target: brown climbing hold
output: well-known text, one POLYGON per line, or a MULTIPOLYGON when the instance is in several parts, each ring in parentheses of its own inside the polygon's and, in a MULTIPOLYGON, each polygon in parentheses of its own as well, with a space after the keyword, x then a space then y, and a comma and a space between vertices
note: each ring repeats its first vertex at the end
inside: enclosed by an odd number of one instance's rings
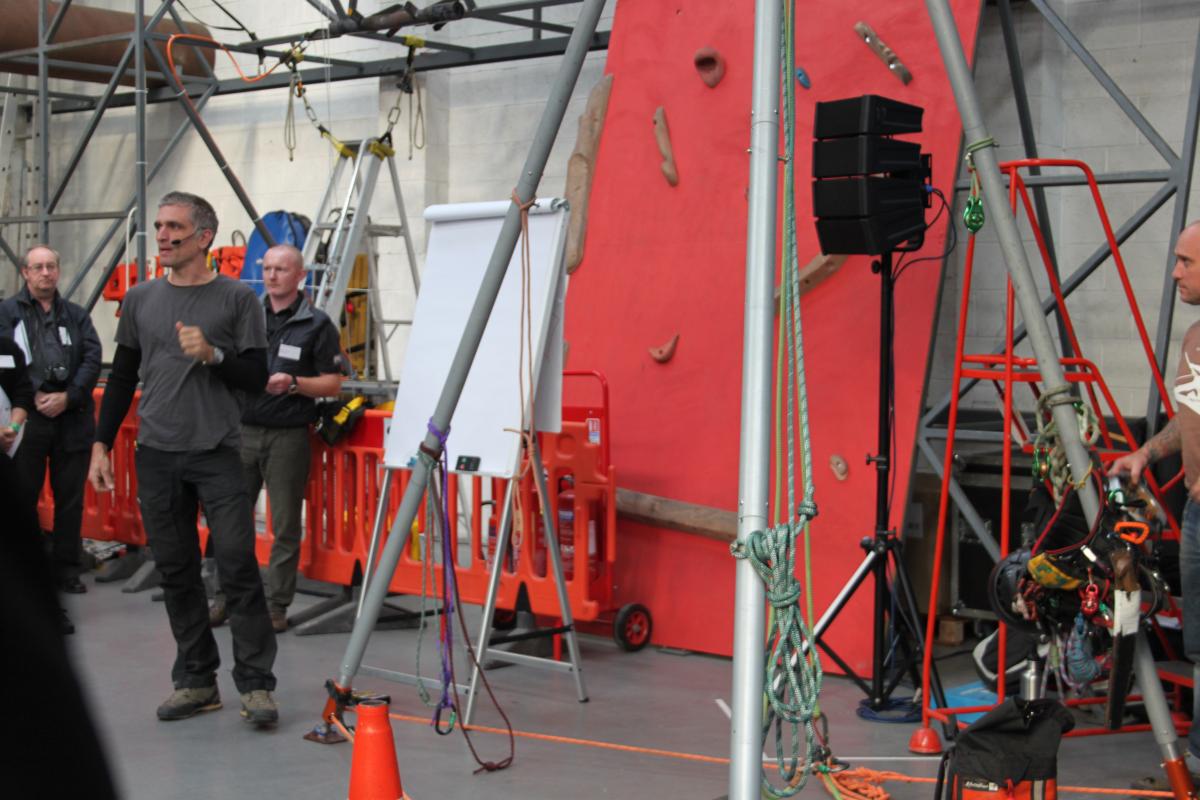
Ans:
POLYGON ((702 81, 710 88, 715 88, 724 77, 726 67, 725 60, 715 48, 705 46, 696 51, 694 58, 694 65, 702 81))
POLYGON ((843 481, 847 479, 849 470, 849 466, 845 459, 839 455, 835 454, 830 457, 829 465, 835 476, 839 481, 843 481))
POLYGON ((664 159, 661 165, 661 169, 669 185, 678 186, 679 178, 675 162, 664 108, 661 106, 656 109, 653 119, 655 137, 660 153, 664 159))
POLYGON ((579 118, 579 127, 575 148, 568 160, 567 175, 563 195, 567 200, 571 211, 568 225, 566 249, 566 273, 571 274, 580 266, 584 253, 589 197, 598 145, 613 81, 613 75, 607 75, 590 92, 584 111, 579 118))
POLYGON ((649 353, 652 358, 659 363, 666 363, 671 360, 675 352, 680 336, 679 334, 675 334, 668 342, 661 346, 649 348, 649 353))

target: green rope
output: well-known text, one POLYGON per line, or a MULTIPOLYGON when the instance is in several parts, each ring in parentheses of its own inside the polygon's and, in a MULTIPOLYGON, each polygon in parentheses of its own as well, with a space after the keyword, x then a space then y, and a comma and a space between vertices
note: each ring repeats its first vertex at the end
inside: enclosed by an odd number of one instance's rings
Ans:
MULTIPOLYGON (((795 131, 795 86, 791 78, 794 62, 795 11, 792 3, 785 0, 780 43, 782 84, 784 88, 784 225, 778 356, 776 366, 775 462, 776 480, 771 529, 752 532, 731 548, 735 557, 747 559, 764 582, 770 609, 765 659, 763 735, 764 747, 774 728, 774 741, 781 787, 774 786, 763 771, 762 794, 772 798, 791 797, 803 789, 823 750, 816 729, 822 672, 812 633, 800 609, 801 585, 796 576, 797 539, 802 531, 805 537, 805 585, 811 588, 809 524, 818 512, 813 499, 811 441, 805 377, 799 295, 799 270, 795 205, 794 147, 795 131), (799 475, 804 497, 797 504, 797 424, 799 429, 799 475), (784 487, 781 457, 786 449, 786 512, 781 514, 784 487)), ((806 593, 809 620, 813 617, 811 589, 806 593)))

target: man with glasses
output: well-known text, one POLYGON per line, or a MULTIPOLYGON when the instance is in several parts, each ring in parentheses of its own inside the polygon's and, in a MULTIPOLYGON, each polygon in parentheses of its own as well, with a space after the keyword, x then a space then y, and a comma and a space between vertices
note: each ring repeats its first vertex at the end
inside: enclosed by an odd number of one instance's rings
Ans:
POLYGON ((60 273, 60 254, 44 244, 30 248, 22 260, 21 271, 25 284, 18 294, 0 304, 0 331, 12 337, 26 354, 27 374, 36 394, 14 460, 23 479, 22 502, 35 510, 48 469, 54 504, 52 553, 56 579, 62 591, 79 594, 88 591, 80 578, 82 567, 81 527, 84 485, 94 433, 94 391, 101 367, 102 347, 87 310, 62 298, 57 290, 60 273))

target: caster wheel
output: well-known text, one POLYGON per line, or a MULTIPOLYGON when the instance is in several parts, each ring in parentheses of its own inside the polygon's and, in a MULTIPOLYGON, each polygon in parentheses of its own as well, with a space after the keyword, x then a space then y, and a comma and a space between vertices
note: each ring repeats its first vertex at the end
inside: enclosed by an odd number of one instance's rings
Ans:
POLYGON ((652 632, 652 619, 649 610, 641 604, 629 604, 622 607, 618 612, 614 621, 614 639, 622 649, 631 652, 639 651, 649 644, 652 632))

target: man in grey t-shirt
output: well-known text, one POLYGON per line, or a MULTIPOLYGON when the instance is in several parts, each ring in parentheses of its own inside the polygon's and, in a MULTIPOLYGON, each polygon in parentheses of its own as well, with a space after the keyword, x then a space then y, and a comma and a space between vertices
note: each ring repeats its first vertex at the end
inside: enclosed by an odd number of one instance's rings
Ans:
POLYGON ((240 393, 261 391, 267 381, 265 322, 261 306, 251 288, 209 270, 205 257, 218 229, 214 210, 202 197, 174 191, 160 201, 155 226, 161 264, 170 270, 166 277, 136 285, 128 291, 117 333, 117 349, 102 402, 88 478, 99 492, 114 487, 109 451, 132 401, 140 373, 142 382, 136 462, 141 519, 163 581, 164 601, 178 650, 172 674, 175 691, 156 711, 160 720, 178 720, 222 706, 215 681, 220 656, 208 622, 207 602, 201 577, 197 517, 202 505, 230 614, 235 665, 232 672, 242 703, 242 716, 256 725, 275 724, 279 715, 273 699, 275 643, 256 559, 252 509, 242 483, 239 450, 240 393))

